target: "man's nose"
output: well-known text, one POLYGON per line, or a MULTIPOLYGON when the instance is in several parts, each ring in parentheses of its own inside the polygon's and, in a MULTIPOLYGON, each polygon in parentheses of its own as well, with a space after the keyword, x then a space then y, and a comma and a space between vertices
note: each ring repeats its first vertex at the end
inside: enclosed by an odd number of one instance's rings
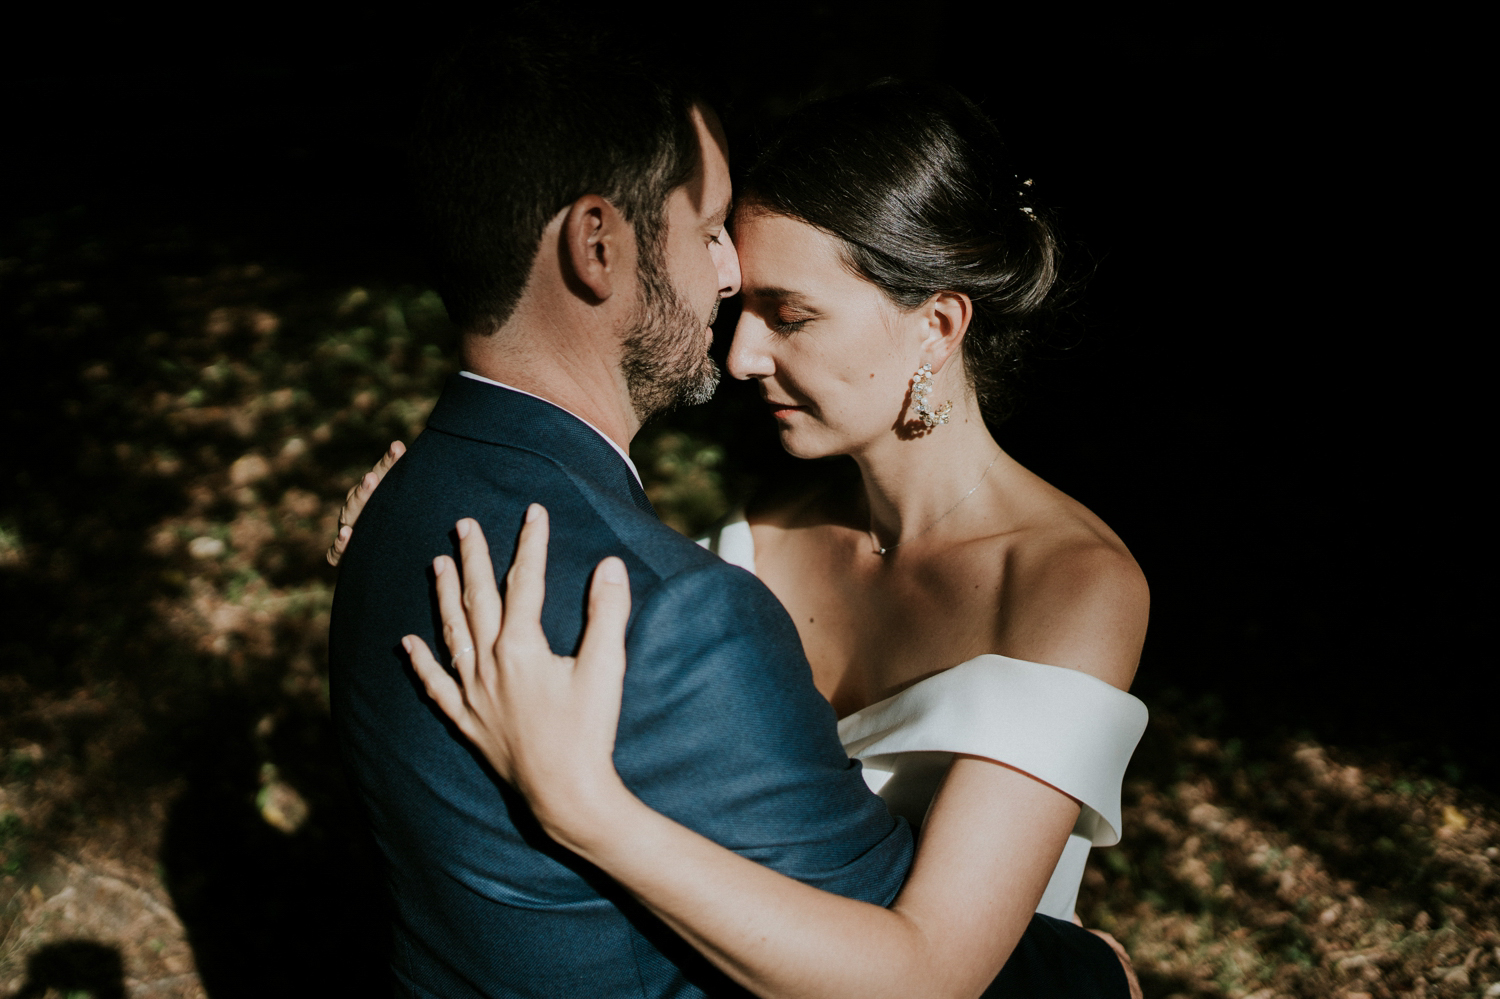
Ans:
POLYGON ((719 284, 719 298, 728 298, 738 293, 741 282, 740 268, 737 250, 726 226, 722 233, 719 242, 714 248, 714 258, 719 284))
POLYGON ((775 366, 769 350, 768 331, 764 322, 747 311, 743 311, 738 321, 726 362, 726 367, 732 377, 741 380, 767 377, 774 373, 775 366))

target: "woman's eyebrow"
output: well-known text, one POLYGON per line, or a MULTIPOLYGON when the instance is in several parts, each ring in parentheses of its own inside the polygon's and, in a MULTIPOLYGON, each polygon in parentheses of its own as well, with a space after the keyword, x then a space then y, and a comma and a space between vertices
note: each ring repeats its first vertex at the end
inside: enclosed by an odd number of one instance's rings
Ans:
POLYGON ((803 306, 807 304, 807 297, 801 292, 777 287, 769 287, 767 288, 756 288, 743 291, 745 298, 770 300, 794 306, 803 306))

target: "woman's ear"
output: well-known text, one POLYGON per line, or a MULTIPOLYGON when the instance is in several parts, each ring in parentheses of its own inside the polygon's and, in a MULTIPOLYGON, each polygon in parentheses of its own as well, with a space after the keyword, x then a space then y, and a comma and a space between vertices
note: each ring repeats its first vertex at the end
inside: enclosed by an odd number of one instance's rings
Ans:
POLYGON ((920 309, 926 324, 926 332, 922 346, 924 363, 931 363, 934 372, 940 371, 949 359, 960 349, 973 315, 972 301, 965 293, 944 291, 935 295, 920 309))
POLYGON ((596 195, 585 195, 572 204, 564 217, 561 232, 563 267, 567 284, 577 293, 601 303, 615 292, 614 283, 632 270, 624 266, 634 247, 634 233, 621 214, 606 200, 596 195))

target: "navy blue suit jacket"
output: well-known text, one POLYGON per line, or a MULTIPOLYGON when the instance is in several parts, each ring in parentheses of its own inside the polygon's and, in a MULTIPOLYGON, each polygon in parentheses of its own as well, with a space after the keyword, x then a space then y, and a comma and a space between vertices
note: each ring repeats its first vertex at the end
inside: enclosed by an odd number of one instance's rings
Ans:
MULTIPOLYGON (((629 661, 614 762, 625 783, 649 806, 748 857, 815 886, 878 904, 890 904, 911 866, 911 832, 870 792, 837 740, 834 713, 815 689, 793 623, 764 585, 661 524, 622 457, 585 423, 545 401, 466 378, 451 378, 424 431, 370 499, 341 565, 330 635, 330 691, 342 752, 384 858, 394 913, 392 965, 398 995, 425 997, 627 998, 744 995, 601 873, 546 838, 524 804, 426 698, 398 641, 413 632, 444 656, 430 569, 435 554, 457 554, 454 523, 465 515, 479 520, 489 541, 498 577, 507 570, 527 504, 544 503, 552 518, 543 627, 555 652, 574 653, 583 630, 587 581, 600 558, 618 554, 628 566, 634 603, 626 642, 629 661)), ((1036 965, 1068 960, 1048 938, 1027 934, 1036 965)))

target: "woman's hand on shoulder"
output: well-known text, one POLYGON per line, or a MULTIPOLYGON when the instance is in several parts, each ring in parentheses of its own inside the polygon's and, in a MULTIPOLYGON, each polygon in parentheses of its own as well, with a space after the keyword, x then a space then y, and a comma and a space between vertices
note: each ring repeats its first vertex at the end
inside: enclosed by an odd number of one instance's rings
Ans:
POLYGON ((421 637, 408 634, 402 642, 431 699, 481 751, 500 776, 525 796, 544 828, 564 845, 572 846, 573 835, 595 832, 616 793, 628 794, 614 769, 612 757, 620 710, 625 666, 624 639, 632 601, 624 562, 611 556, 595 569, 588 597, 588 623, 576 658, 553 654, 542 626, 549 523, 544 507, 530 505, 501 599, 483 530, 472 518, 457 522, 463 580, 450 556, 439 556, 433 564, 445 642, 457 677, 442 667, 421 637))
POLYGON ((391 443, 387 451, 375 465, 348 492, 345 503, 340 511, 336 535, 326 554, 327 561, 333 566, 337 567, 352 536, 353 527, 368 500, 393 465, 406 451, 405 445, 399 440, 391 443))
POLYGON ((1136 561, 1122 546, 1093 538, 1072 538, 1031 553, 1008 570, 1001 612, 1001 650, 1015 658, 1078 669, 1123 690, 1129 689, 1139 662, 1149 614, 1149 588, 1136 561))

